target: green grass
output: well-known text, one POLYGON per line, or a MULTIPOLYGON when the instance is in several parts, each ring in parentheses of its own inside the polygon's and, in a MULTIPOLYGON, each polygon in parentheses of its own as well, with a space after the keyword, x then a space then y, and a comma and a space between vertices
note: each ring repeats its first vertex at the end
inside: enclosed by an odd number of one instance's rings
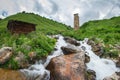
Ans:
POLYGON ((14 54, 11 60, 9 61, 4 65, 0 65, 0 67, 7 67, 10 65, 12 65, 11 68, 16 69, 20 68, 19 67, 15 61, 14 62, 14 58, 18 53, 19 52, 23 52, 25 55, 27 60, 28 58, 28 53, 33 51, 36 52, 38 57, 40 58, 44 56, 44 57, 48 55, 54 48, 54 47, 56 40, 48 38, 46 35, 59 34, 61 34, 65 36, 69 36, 74 38, 78 40, 82 40, 87 37, 88 38, 94 38, 96 42, 96 43, 103 42, 101 43, 105 44, 105 54, 103 55, 108 56, 109 54, 113 54, 111 55, 117 57, 119 53, 119 51, 114 50, 114 51, 110 53, 111 48, 112 49, 109 45, 113 45, 118 44, 120 45, 120 17, 115 17, 110 19, 91 21, 87 22, 81 26, 79 30, 75 31, 73 29, 66 25, 52 20, 46 18, 38 15, 37 14, 29 13, 19 13, 14 15, 13 15, 6 18, 2 20, 0 20, 0 48, 2 48, 4 46, 8 46, 13 47, 14 51, 14 54), (36 31, 28 34, 29 35, 22 35, 24 34, 18 35, 11 35, 7 29, 7 24, 10 19, 17 20, 18 20, 32 23, 37 24, 36 29, 36 31))
POLYGON ((112 17, 114 18, 101 20, 91 21, 87 22, 81 26, 79 30, 75 32, 75 36, 74 37, 79 40, 84 39, 85 37, 93 39, 91 38, 95 38, 96 40, 96 42, 100 43, 102 40, 102 43, 106 46, 104 47, 105 51, 105 54, 103 55, 107 57, 108 56, 110 55, 106 53, 110 53, 112 56, 113 57, 118 57, 118 56, 120 53, 120 51, 118 49, 114 49, 114 48, 116 44, 120 46, 120 17, 112 17), (109 46, 111 45, 114 47, 109 46), (113 52, 110 51, 112 50, 113 52))
POLYGON ((28 53, 32 52, 36 52, 37 54, 37 58, 38 56, 40 60, 41 57, 44 57, 48 55, 54 48, 54 47, 56 40, 48 38, 46 35, 56 34, 60 34, 64 32, 68 32, 72 29, 64 24, 56 22, 57 21, 50 20, 44 17, 42 17, 32 13, 20 13, 13 15, 6 18, 0 21, 0 48, 2 48, 4 46, 8 46, 13 47, 14 50, 14 54, 11 60, 4 65, 0 65, 0 67, 8 67, 10 65, 14 65, 10 67, 13 69, 18 69, 19 67, 14 64, 18 64, 14 61, 14 57, 19 53, 17 52, 21 52, 25 54, 26 60, 28 57, 28 53), (9 20, 12 20, 10 19, 17 20, 18 20, 32 23, 37 24, 36 29, 36 31, 28 34, 29 35, 22 35, 24 34, 18 35, 11 35, 7 29, 7 24, 9 20))

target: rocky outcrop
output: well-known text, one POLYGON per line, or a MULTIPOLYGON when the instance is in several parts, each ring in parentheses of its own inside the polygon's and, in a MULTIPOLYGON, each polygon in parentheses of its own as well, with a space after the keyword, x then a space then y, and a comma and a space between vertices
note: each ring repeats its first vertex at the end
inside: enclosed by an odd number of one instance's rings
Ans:
POLYGON ((68 43, 72 44, 76 46, 80 46, 80 43, 78 42, 74 39, 69 37, 65 37, 64 40, 68 43))
POLYGON ((85 77, 85 72, 84 74, 85 70, 85 66, 84 61, 85 57, 83 52, 80 52, 80 53, 65 55, 64 55, 53 58, 47 67, 48 71, 49 69, 51 73, 50 76, 50 80, 86 80, 84 79, 85 77))
POLYGON ((101 56, 104 52, 104 50, 101 44, 99 44, 101 43, 97 44, 92 40, 88 40, 88 44, 91 45, 92 49, 92 51, 94 51, 96 55, 101 56))
POLYGON ((9 60, 13 54, 12 49, 11 47, 4 47, 0 49, 0 64, 3 64, 9 60))
POLYGON ((21 73, 22 72, 12 70, 0 69, 0 80, 26 80, 25 76, 21 73))
POLYGON ((85 80, 96 80, 96 75, 95 71, 91 70, 87 70, 86 73, 86 75, 85 80))

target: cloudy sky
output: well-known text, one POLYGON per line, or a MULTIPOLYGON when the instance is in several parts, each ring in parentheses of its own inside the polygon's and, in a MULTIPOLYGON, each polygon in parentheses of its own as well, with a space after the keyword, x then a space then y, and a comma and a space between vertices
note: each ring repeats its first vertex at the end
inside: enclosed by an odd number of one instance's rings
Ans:
POLYGON ((56 20, 60 22, 62 22, 68 25, 74 26, 73 25, 73 14, 75 13, 79 13, 80 19, 80 24, 84 24, 83 23, 88 21, 91 20, 101 19, 110 18, 114 16, 120 16, 120 0, 0 0, 0 18, 4 18, 10 15, 20 12, 24 11, 29 12, 33 12, 42 16, 56 20))

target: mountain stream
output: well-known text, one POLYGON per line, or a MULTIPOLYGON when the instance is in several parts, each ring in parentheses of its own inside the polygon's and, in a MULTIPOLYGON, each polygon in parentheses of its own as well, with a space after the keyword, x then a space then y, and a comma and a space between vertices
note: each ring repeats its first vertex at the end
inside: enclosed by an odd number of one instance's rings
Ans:
MULTIPOLYGON (((82 50, 86 53, 84 54, 88 55, 90 58, 90 62, 86 64, 87 68, 88 69, 92 70, 96 72, 96 80, 102 80, 106 77, 110 76, 116 72, 120 72, 120 69, 117 68, 115 64, 112 60, 108 60, 108 59, 101 58, 95 54, 92 50, 92 47, 91 46, 87 44, 88 39, 86 38, 82 41, 78 41, 80 44, 80 46, 75 47, 82 50)), ((61 49, 62 46, 66 46, 70 43, 66 43, 66 41, 65 41, 63 36, 59 35, 54 36, 59 38, 57 39, 59 40, 57 40, 55 48, 56 50, 53 51, 52 54, 47 57, 46 62, 43 63, 41 60, 37 62, 35 62, 37 63, 31 66, 27 69, 21 69, 20 71, 24 73, 26 76, 28 80, 49 80, 50 78, 50 71, 49 71, 45 69, 46 67, 49 63, 51 59, 57 56, 64 55, 61 49)))

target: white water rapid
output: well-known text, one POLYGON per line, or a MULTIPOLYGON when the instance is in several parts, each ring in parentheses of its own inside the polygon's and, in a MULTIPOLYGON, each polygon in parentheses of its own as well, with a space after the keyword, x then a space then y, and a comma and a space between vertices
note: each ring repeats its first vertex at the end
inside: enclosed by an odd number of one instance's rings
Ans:
MULTIPOLYGON (((87 40, 89 39, 86 39, 82 41, 79 41, 81 45, 76 47, 78 49, 80 49, 86 52, 86 53, 90 58, 90 62, 85 65, 87 65, 87 69, 90 69, 95 71, 96 73, 96 80, 102 80, 106 77, 110 76, 116 72, 120 71, 117 67, 116 69, 115 63, 111 60, 106 59, 102 59, 96 55, 94 53, 92 50, 91 46, 87 44, 87 40)), ((21 69, 20 71, 24 73, 28 78, 28 80, 49 80, 50 78, 50 72, 44 68, 46 68, 46 67, 49 63, 52 58, 58 56, 63 55, 63 53, 61 49, 62 46, 66 46, 69 44, 64 41, 64 37, 60 35, 58 35, 56 36, 60 38, 58 38, 55 48, 56 48, 55 52, 54 50, 53 53, 47 57, 46 62, 42 64, 40 61, 35 64, 31 66, 27 69, 21 69)))
POLYGON ((90 58, 90 62, 86 64, 88 69, 92 70, 96 72, 96 80, 102 80, 106 77, 108 77, 115 73, 116 72, 120 71, 120 69, 116 68, 116 67, 115 63, 111 60, 101 58, 95 54, 92 50, 92 47, 91 46, 87 44, 88 39, 87 38, 82 41, 80 41, 81 45, 81 49, 83 47, 85 48, 83 49, 90 58))

